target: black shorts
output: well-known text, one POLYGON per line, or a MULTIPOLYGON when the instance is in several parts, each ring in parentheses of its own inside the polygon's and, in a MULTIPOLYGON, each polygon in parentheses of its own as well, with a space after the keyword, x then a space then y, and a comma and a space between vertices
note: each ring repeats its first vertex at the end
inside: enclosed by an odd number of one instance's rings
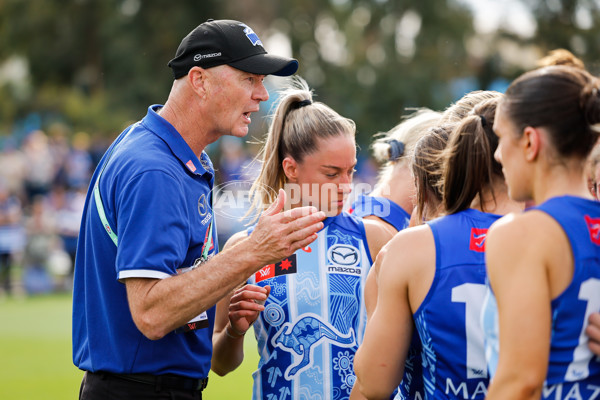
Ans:
POLYGON ((79 398, 81 400, 190 400, 202 400, 202 389, 184 389, 176 387, 172 387, 168 384, 140 382, 125 378, 119 375, 102 372, 92 373, 86 371, 81 384, 79 398))

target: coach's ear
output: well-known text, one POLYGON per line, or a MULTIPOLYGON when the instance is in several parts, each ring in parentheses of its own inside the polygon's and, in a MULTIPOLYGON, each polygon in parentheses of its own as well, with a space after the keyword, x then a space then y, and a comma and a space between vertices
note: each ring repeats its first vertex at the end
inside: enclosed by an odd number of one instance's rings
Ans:
POLYGON ((189 85, 193 90, 196 93, 203 99, 206 99, 208 95, 208 91, 206 85, 206 72, 202 67, 194 66, 189 70, 188 74, 183 78, 187 80, 189 85))
POLYGON ((283 160, 282 165, 283 170, 289 182, 294 183, 298 182, 297 181, 298 169, 298 165, 297 163, 292 157, 288 156, 283 160))

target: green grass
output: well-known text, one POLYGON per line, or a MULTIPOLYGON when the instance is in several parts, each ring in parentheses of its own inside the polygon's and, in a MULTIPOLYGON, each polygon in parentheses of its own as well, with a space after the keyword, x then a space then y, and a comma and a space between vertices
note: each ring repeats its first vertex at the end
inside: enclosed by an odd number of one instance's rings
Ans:
MULTIPOLYGON (((52 400, 77 399, 81 380, 83 373, 72 364, 71 355, 71 295, 62 294, 16 299, 0 299, 0 399, 5 400, 37 399, 52 400)), ((224 377, 219 377, 211 372, 208 387, 204 393, 205 399, 251 399, 252 378, 251 374, 256 369, 258 362, 256 343, 252 334, 247 334, 245 342, 246 359, 243 364, 235 371, 224 377)))

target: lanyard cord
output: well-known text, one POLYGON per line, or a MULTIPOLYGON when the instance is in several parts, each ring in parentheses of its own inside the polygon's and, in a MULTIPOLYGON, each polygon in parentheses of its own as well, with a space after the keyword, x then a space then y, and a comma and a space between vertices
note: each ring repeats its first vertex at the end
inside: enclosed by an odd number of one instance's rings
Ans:
MULTIPOLYGON (((112 148, 106 159, 98 176, 94 185, 94 198, 96 205, 97 211, 103 226, 113 243, 118 247, 118 238, 115 232, 111 227, 106 217, 106 215, 99 189, 99 182, 102 175, 117 145, 116 143, 112 148)), ((132 130, 133 126, 128 129, 124 136, 132 130)))

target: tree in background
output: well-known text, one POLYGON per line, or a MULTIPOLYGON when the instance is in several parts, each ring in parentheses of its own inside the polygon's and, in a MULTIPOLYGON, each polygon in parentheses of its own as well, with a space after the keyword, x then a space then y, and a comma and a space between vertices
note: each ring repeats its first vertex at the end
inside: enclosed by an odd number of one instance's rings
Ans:
MULTIPOLYGON (((358 143, 365 149, 374 133, 387 130, 398 122, 408 107, 444 108, 467 90, 498 88, 524 70, 535 67, 535 61, 550 50, 559 47, 567 48, 586 62, 586 66, 593 72, 599 55, 600 26, 594 26, 593 21, 598 20, 599 3, 588 0, 561 1, 526 0, 506 2, 472 2, 481 8, 487 4, 502 8, 505 21, 492 31, 485 31, 487 21, 474 19, 466 0, 289 0, 202 1, 184 0, 173 2, 153 0, 2 0, 0 4, 0 103, 0 133, 11 133, 18 122, 33 112, 40 113, 42 126, 57 119, 65 121, 76 130, 97 132, 112 139, 127 121, 140 119, 149 104, 165 102, 173 76, 165 64, 172 58, 181 38, 195 26, 209 18, 229 18, 245 21, 257 31, 270 52, 286 51, 300 60, 299 73, 314 87, 318 97, 342 114, 355 120, 358 126, 358 143), (517 20, 515 3, 530 12, 525 34, 505 28, 517 20)), ((254 123, 252 135, 262 135, 264 126, 254 123)))

